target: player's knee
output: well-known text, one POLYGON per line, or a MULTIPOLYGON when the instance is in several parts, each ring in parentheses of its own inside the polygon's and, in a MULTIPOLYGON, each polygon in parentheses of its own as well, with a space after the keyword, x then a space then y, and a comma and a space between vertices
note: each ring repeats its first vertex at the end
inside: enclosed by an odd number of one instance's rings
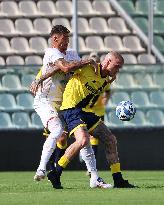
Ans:
POLYGON ((87 136, 84 136, 80 137, 77 141, 79 145, 79 146, 81 149, 86 146, 87 146, 87 145, 89 142, 89 138, 87 136))
POLYGON ((63 131, 63 129, 62 124, 60 120, 56 118, 52 118, 48 123, 48 128, 51 133, 54 133, 54 137, 57 138, 58 138, 62 135, 63 131))

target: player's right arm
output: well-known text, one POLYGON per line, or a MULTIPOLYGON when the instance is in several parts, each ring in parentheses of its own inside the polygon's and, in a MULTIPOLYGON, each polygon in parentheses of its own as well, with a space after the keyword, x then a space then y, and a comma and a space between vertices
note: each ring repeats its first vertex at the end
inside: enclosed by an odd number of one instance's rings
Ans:
POLYGON ((36 79, 32 83, 30 87, 30 92, 34 95, 36 95, 37 90, 40 84, 46 79, 52 76, 58 71, 60 70, 65 73, 68 73, 82 67, 87 64, 92 64, 93 67, 96 67, 95 63, 92 59, 77 61, 73 61, 69 62, 64 59, 65 58, 60 58, 53 63, 49 63, 50 68, 51 67, 50 71, 46 72, 45 74, 40 76, 40 78, 36 79))
POLYGON ((56 61, 53 65, 53 66, 57 67, 62 71, 65 73, 68 73, 75 70, 80 68, 87 64, 93 64, 91 65, 95 66, 95 62, 91 59, 84 60, 78 61, 74 62, 76 61, 69 62, 64 59, 60 59, 56 61))
POLYGON ((37 81, 39 84, 43 82, 43 81, 49 77, 53 76, 56 72, 60 70, 65 73, 68 73, 75 70, 80 68, 87 64, 91 64, 94 65, 94 63, 92 59, 77 61, 73 61, 69 62, 67 61, 63 58, 59 59, 53 63, 49 63, 50 68, 51 67, 50 71, 46 72, 46 74, 42 75, 37 81))

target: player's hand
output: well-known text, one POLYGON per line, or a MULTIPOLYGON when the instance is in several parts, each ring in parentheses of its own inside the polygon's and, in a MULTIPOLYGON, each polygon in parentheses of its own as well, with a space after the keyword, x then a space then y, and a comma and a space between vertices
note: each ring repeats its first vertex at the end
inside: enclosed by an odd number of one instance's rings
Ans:
POLYGON ((35 80, 31 83, 30 88, 30 92, 35 96, 39 86, 40 85, 38 81, 36 80, 35 80))

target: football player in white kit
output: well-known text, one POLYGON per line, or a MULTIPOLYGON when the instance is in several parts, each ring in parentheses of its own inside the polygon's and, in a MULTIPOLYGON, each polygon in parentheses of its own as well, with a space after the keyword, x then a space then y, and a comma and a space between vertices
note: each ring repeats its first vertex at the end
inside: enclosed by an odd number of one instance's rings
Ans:
MULTIPOLYGON (((69 35, 70 31, 65 27, 61 25, 57 25, 52 28, 50 35, 51 44, 51 48, 46 49, 45 54, 43 60, 43 65, 41 70, 41 74, 40 78, 33 82, 31 86, 31 92, 35 95, 34 102, 34 108, 40 117, 44 126, 50 131, 50 133, 43 146, 41 158, 39 166, 34 177, 34 180, 39 181, 45 178, 46 172, 46 166, 55 148, 58 139, 64 132, 63 125, 59 116, 58 111, 60 107, 62 102, 62 98, 65 86, 69 77, 69 72, 73 70, 89 63, 94 64, 93 60, 88 60, 82 61, 76 52, 71 50, 67 50, 68 45, 69 41, 69 35), (38 87, 38 86, 42 80, 42 85, 38 87), (43 81, 44 78, 48 78, 47 79, 43 81), (51 75, 53 77, 47 77, 51 75)), ((91 171, 90 187, 95 188, 93 187, 109 188, 113 186, 110 184, 106 184, 98 175, 96 167, 96 162, 94 154, 92 149, 90 145, 87 146, 83 148, 83 158, 86 164, 88 170, 92 170, 91 171)), ((47 174, 48 178, 51 182, 54 188, 58 189, 62 188, 61 182, 56 179, 54 174, 55 170, 47 174)))

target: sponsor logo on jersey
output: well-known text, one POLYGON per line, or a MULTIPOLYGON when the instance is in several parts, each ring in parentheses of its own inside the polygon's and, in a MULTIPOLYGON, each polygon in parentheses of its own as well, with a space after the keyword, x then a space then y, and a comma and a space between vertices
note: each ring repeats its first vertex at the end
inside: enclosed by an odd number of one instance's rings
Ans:
MULTIPOLYGON (((85 86, 88 90, 92 92, 92 94, 96 95, 100 93, 101 91, 102 93, 102 91, 107 84, 107 81, 105 81, 102 85, 102 86, 97 89, 99 90, 97 90, 88 84, 88 81, 85 85, 85 86)), ((96 81, 95 80, 95 82, 96 82, 96 81)))
POLYGON ((85 85, 86 88, 94 94, 97 94, 98 92, 98 90, 97 90, 93 88, 92 89, 92 85, 91 87, 88 83, 88 81, 85 85))

